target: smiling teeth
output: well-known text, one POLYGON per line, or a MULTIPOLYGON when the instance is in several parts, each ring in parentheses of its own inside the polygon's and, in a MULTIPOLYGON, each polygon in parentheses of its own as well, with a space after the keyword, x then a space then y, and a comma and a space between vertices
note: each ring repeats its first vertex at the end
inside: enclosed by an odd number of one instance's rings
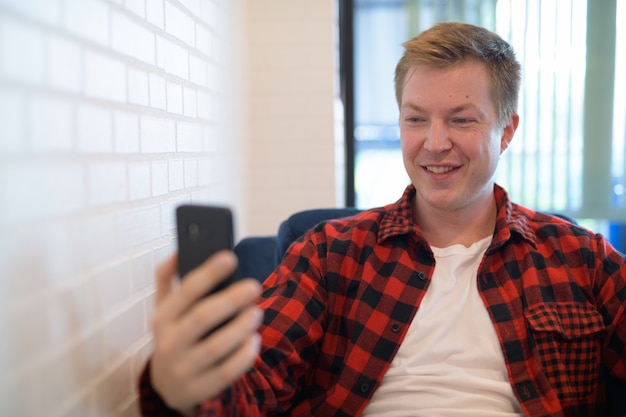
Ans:
POLYGON ((450 171, 454 169, 451 167, 431 167, 429 166, 425 168, 430 172, 437 174, 442 174, 450 171))

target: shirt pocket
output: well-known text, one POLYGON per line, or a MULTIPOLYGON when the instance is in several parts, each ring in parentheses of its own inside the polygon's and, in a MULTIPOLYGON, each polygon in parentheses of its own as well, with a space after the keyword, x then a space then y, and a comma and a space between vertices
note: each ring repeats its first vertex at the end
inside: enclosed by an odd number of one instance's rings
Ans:
POLYGON ((549 382, 555 388, 560 399, 565 402, 573 400, 583 399, 594 393, 598 382, 602 337, 605 326, 600 314, 592 305, 571 303, 565 304, 548 303, 531 307, 525 311, 525 315, 530 327, 531 335, 531 346, 535 349, 549 382))

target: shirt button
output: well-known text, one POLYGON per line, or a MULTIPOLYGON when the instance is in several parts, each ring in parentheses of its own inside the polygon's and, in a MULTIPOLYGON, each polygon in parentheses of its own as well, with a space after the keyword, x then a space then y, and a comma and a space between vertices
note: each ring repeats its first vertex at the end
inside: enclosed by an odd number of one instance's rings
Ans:
POLYGON ((368 392, 370 388, 369 386, 370 385, 369 384, 365 384, 365 383, 360 386, 360 390, 363 394, 364 393, 368 392))
POLYGON ((426 275, 421 271, 419 272, 418 273, 418 277, 420 280, 424 280, 426 279, 426 275))
POLYGON ((399 324, 395 323, 391 325, 391 331, 394 333, 398 333, 400 331, 401 327, 399 324))

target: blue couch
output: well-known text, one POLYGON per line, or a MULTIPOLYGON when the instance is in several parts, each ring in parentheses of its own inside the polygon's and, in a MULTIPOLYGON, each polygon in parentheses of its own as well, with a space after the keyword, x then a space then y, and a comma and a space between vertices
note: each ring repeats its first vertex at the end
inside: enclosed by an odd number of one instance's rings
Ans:
POLYGON ((271 236, 247 237, 238 242, 234 249, 239 259, 239 275, 245 277, 253 277, 262 282, 276 268, 282 259, 285 252, 292 242, 317 224, 325 220, 346 217, 361 212, 355 208, 323 208, 302 211, 292 215, 280 224, 277 235, 271 236))

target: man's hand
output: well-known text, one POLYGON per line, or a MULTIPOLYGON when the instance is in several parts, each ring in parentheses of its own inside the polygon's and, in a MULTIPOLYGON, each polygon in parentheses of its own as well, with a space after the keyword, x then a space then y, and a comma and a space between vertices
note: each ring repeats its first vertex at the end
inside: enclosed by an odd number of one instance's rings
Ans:
POLYGON ((195 413, 196 406, 206 399, 217 394, 232 383, 252 366, 259 351, 260 337, 256 331, 262 319, 262 311, 253 305, 259 294, 259 283, 251 279, 236 282, 224 290, 207 297, 207 293, 233 272, 236 266, 236 258, 232 252, 223 251, 213 256, 198 268, 187 274, 178 289, 172 289, 172 282, 176 274, 176 255, 172 257, 157 268, 156 309, 153 320, 153 330, 155 341, 155 349, 151 362, 151 382, 168 406, 190 416, 195 413), (234 319, 206 337, 201 337, 232 315, 234 319))

